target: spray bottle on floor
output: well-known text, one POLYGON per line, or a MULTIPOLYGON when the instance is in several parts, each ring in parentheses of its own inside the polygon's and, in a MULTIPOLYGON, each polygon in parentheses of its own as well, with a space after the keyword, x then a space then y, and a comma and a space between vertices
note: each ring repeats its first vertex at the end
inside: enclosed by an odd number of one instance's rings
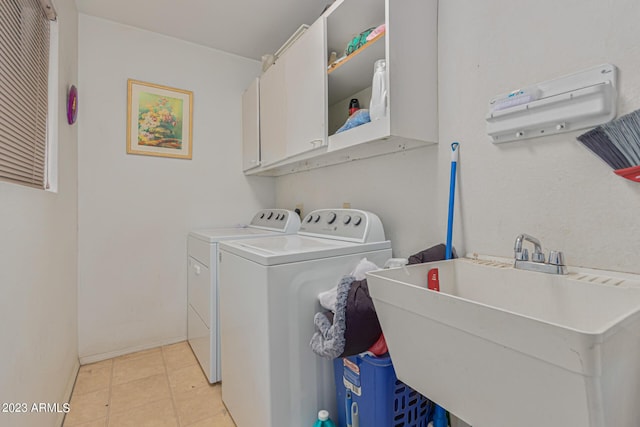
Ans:
POLYGON ((314 427, 336 427, 335 423, 329 418, 329 412, 325 410, 320 410, 318 413, 318 418, 314 425, 314 427))

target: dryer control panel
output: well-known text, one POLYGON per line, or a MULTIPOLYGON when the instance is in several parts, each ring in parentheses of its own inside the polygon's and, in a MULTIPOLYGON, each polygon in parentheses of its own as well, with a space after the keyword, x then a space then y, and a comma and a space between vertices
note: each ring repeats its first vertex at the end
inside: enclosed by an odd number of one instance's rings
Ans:
POLYGON ((254 216, 249 226, 251 227, 277 231, 280 231, 286 233, 294 233, 299 229, 300 221, 298 214, 292 211, 284 209, 265 209, 257 212, 254 216))
POLYGON ((367 211, 352 209, 323 209, 313 211, 306 216, 302 221, 298 234, 326 238, 363 243, 385 241, 384 230, 381 222, 377 215, 367 211))

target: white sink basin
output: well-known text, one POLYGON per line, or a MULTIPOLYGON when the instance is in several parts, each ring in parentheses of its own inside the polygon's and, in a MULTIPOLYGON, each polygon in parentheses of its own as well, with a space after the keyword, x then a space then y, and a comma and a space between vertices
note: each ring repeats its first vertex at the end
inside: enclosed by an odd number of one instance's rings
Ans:
POLYGON ((640 276, 572 269, 570 274, 562 276, 513 269, 510 264, 464 258, 367 273, 368 283, 397 374, 400 379, 475 427, 640 427, 640 276), (439 268, 440 293, 426 289, 428 269, 439 268))

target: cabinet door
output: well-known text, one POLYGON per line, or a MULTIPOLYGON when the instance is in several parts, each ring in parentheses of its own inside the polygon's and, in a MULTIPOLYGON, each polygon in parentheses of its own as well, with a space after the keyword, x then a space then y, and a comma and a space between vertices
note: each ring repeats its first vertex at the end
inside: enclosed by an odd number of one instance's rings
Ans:
POLYGON ((326 75, 327 65, 325 41, 326 18, 320 17, 285 53, 283 62, 286 83, 285 102, 287 114, 286 119, 286 155, 290 156, 298 154, 324 144, 326 140, 326 75))
POLYGON ((257 77, 245 91, 242 96, 242 115, 243 137, 243 171, 259 166, 260 162, 259 105, 259 80, 257 77))
POLYGON ((389 86, 388 109, 390 116, 391 133, 396 136, 422 141, 438 142, 438 126, 438 28, 437 24, 438 0, 406 0, 399 2, 387 0, 389 9, 387 18, 388 40, 389 51, 387 61, 388 82, 389 86), (412 54, 412 52, 421 52, 421 54, 412 54), (414 31, 418 27, 421 31, 414 31))
POLYGON ((265 166, 283 159, 286 155, 286 117, 287 117, 285 96, 284 95, 286 91, 283 58, 279 58, 261 77, 259 87, 260 123, 261 165, 265 166))

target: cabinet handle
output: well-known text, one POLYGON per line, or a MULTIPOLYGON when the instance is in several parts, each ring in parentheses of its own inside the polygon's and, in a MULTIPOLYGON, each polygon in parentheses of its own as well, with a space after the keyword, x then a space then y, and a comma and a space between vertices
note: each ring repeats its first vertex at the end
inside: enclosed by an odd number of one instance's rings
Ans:
POLYGON ((322 139, 315 139, 308 142, 313 145, 313 149, 314 148, 324 145, 324 140, 322 139))

